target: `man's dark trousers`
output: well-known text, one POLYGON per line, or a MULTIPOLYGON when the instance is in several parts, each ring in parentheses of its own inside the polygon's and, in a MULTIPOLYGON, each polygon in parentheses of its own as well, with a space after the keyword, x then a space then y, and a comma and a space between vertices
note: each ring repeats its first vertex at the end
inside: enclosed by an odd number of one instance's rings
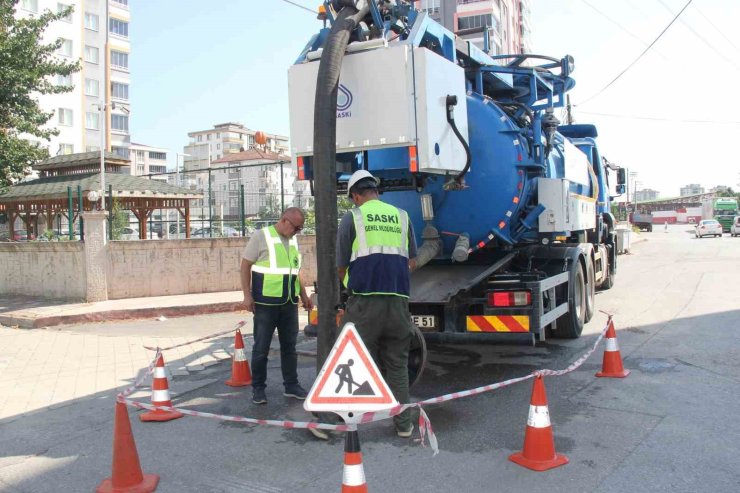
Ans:
POLYGON ((252 389, 264 389, 266 385, 268 354, 275 329, 277 328, 281 354, 281 366, 284 386, 288 387, 297 384, 297 362, 296 345, 298 330, 298 313, 297 304, 287 303, 283 305, 255 305, 253 334, 254 338, 254 345, 252 353, 252 389))
MULTIPOLYGON (((376 363, 383 371, 385 380, 400 404, 410 403, 408 372, 408 355, 414 332, 408 307, 408 298, 390 295, 353 295, 348 301, 345 314, 342 320, 342 325, 350 322, 354 323, 357 330, 376 363)), ((410 409, 394 417, 394 424, 398 430, 408 430, 411 426, 410 409)))

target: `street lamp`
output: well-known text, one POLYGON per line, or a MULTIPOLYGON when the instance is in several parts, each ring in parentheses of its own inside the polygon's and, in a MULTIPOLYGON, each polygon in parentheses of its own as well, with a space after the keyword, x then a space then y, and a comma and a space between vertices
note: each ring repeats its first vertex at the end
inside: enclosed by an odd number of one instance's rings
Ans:
MULTIPOLYGON (((105 125, 106 121, 105 115, 105 111, 109 104, 102 100, 96 104, 99 112, 100 149, 100 181, 101 193, 100 197, 104 204, 105 190, 106 192, 105 181, 105 151, 107 147, 106 144, 106 129, 105 125)), ((130 113, 129 109, 124 106, 120 106, 121 110, 128 115, 130 113)), ((111 110, 116 109, 116 103, 113 101, 110 105, 111 110)), ((101 209, 105 209, 104 205, 101 209)))
MULTIPOLYGON (((190 154, 182 153, 176 153, 176 186, 181 186, 180 165, 180 156, 183 156, 183 169, 184 167, 184 157, 192 157, 190 154)), ((176 216, 176 238, 180 239, 179 238, 180 230, 180 213, 181 212, 177 211, 176 216)), ((168 227, 168 238, 169 236, 169 225, 168 227)))

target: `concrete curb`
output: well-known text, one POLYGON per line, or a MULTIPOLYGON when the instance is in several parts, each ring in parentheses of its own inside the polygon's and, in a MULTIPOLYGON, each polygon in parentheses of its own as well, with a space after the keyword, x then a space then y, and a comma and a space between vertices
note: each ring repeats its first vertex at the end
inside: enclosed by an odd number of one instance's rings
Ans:
POLYGON ((150 318, 155 318, 159 316, 176 317, 237 311, 241 309, 241 302, 225 302, 209 304, 141 308, 101 311, 85 313, 50 315, 26 316, 0 315, 0 324, 10 327, 15 326, 28 329, 80 323, 150 318))

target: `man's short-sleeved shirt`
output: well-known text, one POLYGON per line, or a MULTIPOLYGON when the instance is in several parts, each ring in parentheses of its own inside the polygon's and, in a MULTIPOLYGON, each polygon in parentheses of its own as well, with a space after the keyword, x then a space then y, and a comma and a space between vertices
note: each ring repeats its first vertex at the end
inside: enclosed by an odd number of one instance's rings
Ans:
MULTIPOLYGON (((253 233, 250 238, 244 251, 243 258, 252 263, 269 259, 269 253, 267 244, 263 230, 258 230, 253 233)), ((286 251, 289 249, 289 240, 281 235, 279 236, 286 251)))
MULTIPOLYGON (((356 235, 353 215, 352 212, 347 212, 342 218, 339 225, 336 245, 337 253, 337 268, 348 268, 352 253, 352 244, 356 235)), ((413 226, 409 219, 408 238, 408 244, 409 258, 412 259, 416 257, 417 253, 417 248, 413 226)))

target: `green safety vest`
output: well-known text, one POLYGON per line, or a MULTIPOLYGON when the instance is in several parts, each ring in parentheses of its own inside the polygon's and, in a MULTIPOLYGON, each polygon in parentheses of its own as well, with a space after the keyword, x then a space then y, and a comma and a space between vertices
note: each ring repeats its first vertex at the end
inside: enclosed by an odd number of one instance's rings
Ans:
POLYGON ((407 212, 378 200, 370 200, 358 208, 352 209, 355 231, 355 236, 352 246, 352 251, 346 279, 346 284, 353 294, 366 295, 392 295, 409 297, 408 244, 409 223, 407 212))
POLYGON ((300 293, 300 281, 298 275, 301 265, 301 258, 296 237, 289 239, 289 248, 286 250, 279 235, 274 226, 261 229, 258 234, 264 234, 269 255, 267 259, 258 261, 252 266, 252 293, 255 303, 266 305, 282 305, 288 303, 296 304, 300 293))

